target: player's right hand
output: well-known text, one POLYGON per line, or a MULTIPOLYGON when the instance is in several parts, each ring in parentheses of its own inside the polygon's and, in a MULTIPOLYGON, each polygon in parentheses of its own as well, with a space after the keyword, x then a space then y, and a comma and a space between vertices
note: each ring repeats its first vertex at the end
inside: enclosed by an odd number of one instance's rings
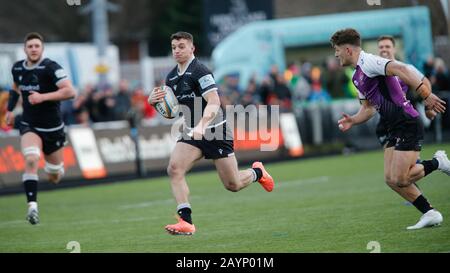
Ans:
POLYGON ((343 132, 347 131, 348 130, 352 127, 353 123, 353 121, 352 117, 345 113, 342 113, 342 117, 338 122, 339 129, 343 132))
POLYGON ((438 113, 444 113, 446 109, 445 104, 446 104, 445 101, 444 101, 434 94, 432 92, 424 101, 425 105, 427 108, 435 111, 438 113))
POLYGON ((155 87, 152 91, 148 98, 148 102, 150 105, 154 105, 159 102, 162 102, 164 97, 166 93, 166 92, 162 90, 158 87, 155 87))
POLYGON ((5 121, 6 119, 6 124, 9 126, 13 126, 14 122, 14 114, 12 112, 8 111, 7 113, 6 111, 5 121))

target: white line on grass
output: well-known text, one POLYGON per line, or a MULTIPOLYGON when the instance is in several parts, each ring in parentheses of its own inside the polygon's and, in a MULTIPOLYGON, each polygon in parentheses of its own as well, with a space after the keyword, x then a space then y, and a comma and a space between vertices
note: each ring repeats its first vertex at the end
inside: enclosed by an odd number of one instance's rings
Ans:
MULTIPOLYGON (((120 210, 125 210, 129 209, 142 208, 150 207, 156 205, 166 204, 171 203, 175 204, 175 201, 172 197, 171 199, 157 200, 156 200, 145 202, 130 204, 128 204, 120 206, 119 207, 120 210)), ((195 196, 191 196, 190 199, 196 199, 199 197, 195 196)))
POLYGON ((24 222, 26 222, 26 220, 14 220, 12 221, 8 221, 2 222, 0 223, 0 227, 6 227, 10 225, 14 226, 18 224, 20 224, 24 222))
POLYGON ((314 177, 306 179, 301 179, 288 181, 278 182, 280 183, 275 183, 275 187, 277 188, 281 188, 292 187, 305 184, 314 183, 322 183, 331 181, 329 176, 321 176, 319 177, 314 177))

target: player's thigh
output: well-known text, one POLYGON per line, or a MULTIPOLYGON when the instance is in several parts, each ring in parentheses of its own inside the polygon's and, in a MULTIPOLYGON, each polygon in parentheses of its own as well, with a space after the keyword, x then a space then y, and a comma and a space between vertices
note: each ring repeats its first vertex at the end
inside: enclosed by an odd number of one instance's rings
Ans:
POLYGON ((408 177, 409 171, 416 163, 416 161, 419 155, 419 152, 415 151, 402 151, 394 150, 392 158, 391 167, 391 173, 393 178, 398 180, 399 179, 405 179, 408 177))
POLYGON ((202 151, 198 148, 192 145, 185 143, 181 142, 177 142, 174 149, 171 154, 168 167, 168 174, 172 174, 175 172, 180 173, 184 173, 190 170, 195 162, 199 160, 203 157, 202 151))
POLYGON ((239 180, 239 173, 237 161, 235 156, 233 155, 231 156, 214 160, 214 163, 219 176, 223 183, 237 183, 239 180))
POLYGON ((21 136, 21 146, 22 150, 29 147, 36 147, 42 150, 42 146, 43 146, 41 137, 40 136, 33 132, 28 132, 21 136))
POLYGON ((391 179, 392 174, 391 171, 392 161, 395 147, 384 148, 384 171, 385 179, 388 183, 391 179))

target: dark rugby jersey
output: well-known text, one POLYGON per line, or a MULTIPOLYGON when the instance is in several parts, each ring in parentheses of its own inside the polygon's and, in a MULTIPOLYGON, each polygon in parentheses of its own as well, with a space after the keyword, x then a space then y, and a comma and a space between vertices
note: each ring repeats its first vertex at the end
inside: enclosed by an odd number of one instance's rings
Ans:
MULTIPOLYGON (((167 76, 165 83, 168 86, 172 89, 181 106, 182 104, 181 110, 185 119, 186 125, 191 128, 195 127, 203 116, 203 113, 207 103, 203 96, 212 91, 217 91, 217 86, 214 77, 209 69, 198 61, 199 60, 195 58, 191 60, 183 74, 179 74, 178 66, 175 66, 167 76)), ((220 108, 214 120, 210 124, 208 128, 219 126, 225 122, 224 116, 222 108, 220 108)))
POLYGON ((14 82, 22 94, 23 102, 23 117, 22 122, 36 128, 51 130, 59 127, 63 127, 62 117, 60 109, 60 101, 46 101, 40 104, 32 105, 29 103, 28 98, 30 91, 35 91, 41 93, 46 93, 53 92, 58 90, 57 84, 61 81, 65 80, 68 78, 63 68, 55 62, 47 58, 45 58, 30 68, 26 66, 26 60, 22 60, 15 63, 12 68, 12 73, 14 82))
POLYGON ((382 118, 386 121, 389 126, 397 124, 406 119, 413 119, 418 117, 419 115, 407 98, 396 76, 386 76, 385 69, 390 60, 361 51, 355 72, 352 79, 353 83, 357 87, 360 99, 364 100, 368 100, 371 105, 379 112, 382 118))

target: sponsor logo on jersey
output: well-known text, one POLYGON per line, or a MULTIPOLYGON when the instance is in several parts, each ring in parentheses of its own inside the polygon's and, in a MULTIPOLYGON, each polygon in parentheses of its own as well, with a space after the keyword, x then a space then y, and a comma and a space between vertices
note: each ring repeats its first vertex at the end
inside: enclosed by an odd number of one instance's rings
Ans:
POLYGON ((181 96, 177 96, 178 101, 179 100, 182 100, 188 98, 195 98, 196 96, 194 92, 191 92, 191 94, 184 94, 181 96))
POLYGON ((39 84, 37 85, 19 85, 19 89, 22 91, 38 91, 40 90, 40 86, 39 84))

